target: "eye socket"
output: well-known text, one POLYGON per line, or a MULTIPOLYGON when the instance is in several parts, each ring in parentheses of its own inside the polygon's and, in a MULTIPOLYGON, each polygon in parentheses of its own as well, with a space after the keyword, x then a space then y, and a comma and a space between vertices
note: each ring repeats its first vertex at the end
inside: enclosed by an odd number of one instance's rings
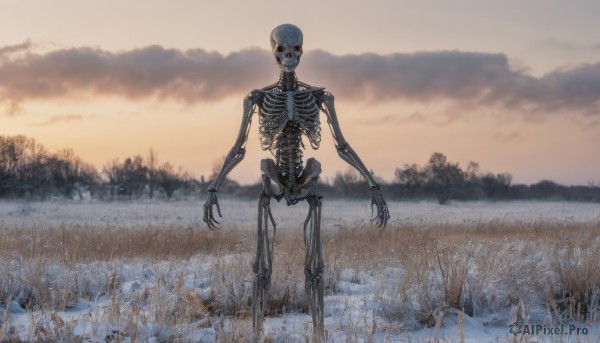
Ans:
POLYGON ((301 51, 301 46, 297 45, 294 46, 294 51, 301 51))
POLYGON ((282 52, 284 51, 284 47, 282 46, 277 46, 276 51, 278 52, 282 52))

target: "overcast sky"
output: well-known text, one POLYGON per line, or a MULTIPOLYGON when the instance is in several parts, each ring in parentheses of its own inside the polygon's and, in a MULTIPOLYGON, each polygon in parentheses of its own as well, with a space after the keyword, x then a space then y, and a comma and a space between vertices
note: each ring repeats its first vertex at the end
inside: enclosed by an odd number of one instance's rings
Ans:
MULTIPOLYGON (((275 26, 290 21, 304 31, 304 54, 297 72, 301 81, 328 88, 335 96, 343 133, 365 162, 378 175, 392 181, 394 168, 413 163, 424 164, 432 152, 440 151, 465 168, 469 161, 478 161, 483 171, 512 172, 515 182, 535 182, 545 178, 574 185, 600 181, 600 25, 598 1, 494 1, 370 1, 263 1, 94 1, 0 1, 0 135, 25 134, 52 149, 71 148, 84 159, 100 167, 113 158, 145 153, 153 146, 161 159, 181 166, 197 175, 207 175, 234 142, 241 117, 241 100, 248 91, 271 84, 279 73, 269 49, 269 33, 275 26)), ((248 144, 248 155, 231 176, 245 183, 259 180, 259 160, 270 155, 261 151, 254 125, 248 144)), ((304 152, 306 157, 315 156, 323 163, 325 178, 348 168, 335 152, 328 130, 324 128, 321 150, 304 152)))

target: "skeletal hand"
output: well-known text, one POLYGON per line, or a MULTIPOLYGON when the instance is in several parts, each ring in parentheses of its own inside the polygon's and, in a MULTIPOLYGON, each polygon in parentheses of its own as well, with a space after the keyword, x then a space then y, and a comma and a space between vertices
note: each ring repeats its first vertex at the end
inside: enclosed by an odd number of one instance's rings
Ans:
POLYGON ((207 200, 204 205, 204 213, 203 220, 208 226, 211 230, 218 229, 218 225, 215 225, 220 223, 214 218, 213 207, 216 205, 217 212, 220 218, 222 217, 218 200, 216 195, 216 191, 209 191, 207 200))
POLYGON ((371 204, 372 216, 371 220, 377 227, 382 228, 386 227, 387 222, 390 218, 389 210, 380 190, 378 186, 371 187, 371 204), (375 215, 373 216, 374 211, 372 207, 376 206, 377 211, 375 215))

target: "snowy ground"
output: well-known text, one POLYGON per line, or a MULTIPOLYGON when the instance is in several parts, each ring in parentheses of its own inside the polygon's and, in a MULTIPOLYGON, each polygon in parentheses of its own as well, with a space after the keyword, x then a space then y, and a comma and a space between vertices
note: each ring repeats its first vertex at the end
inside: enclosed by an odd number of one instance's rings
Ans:
MULTIPOLYGON (((184 342, 249 341, 251 329, 249 320, 228 316, 210 317, 201 303, 215 297, 217 280, 230 280, 231 276, 221 274, 248 266, 251 251, 244 254, 226 253, 217 257, 199 255, 186 260, 125 260, 69 265, 47 264, 40 278, 59 289, 70 280, 90 284, 87 296, 70 299, 63 310, 26 311, 19 303, 20 291, 7 306, 5 298, 0 306, 0 339, 20 339, 26 342, 34 337, 46 337, 50 340, 98 342, 111 341, 179 341, 184 342), (196 319, 183 327, 179 324, 168 325, 170 317, 183 310, 196 312, 185 314, 196 319), (114 287, 118 291, 111 294, 101 280, 110 280, 117 273, 114 287), (198 305, 194 296, 200 296, 198 305)), ((453 308, 446 308, 440 315, 437 326, 429 327, 406 320, 390 320, 390 313, 410 318, 411 307, 397 299, 396 290, 403 284, 407 271, 401 266, 384 268, 373 272, 348 268, 339 271, 334 292, 325 298, 325 325, 329 342, 529 342, 600 342, 600 320, 596 317, 585 321, 559 322, 545 308, 533 307, 526 309, 525 324, 539 325, 541 329, 559 327, 560 335, 512 335, 508 329, 520 309, 516 306, 485 308, 473 318, 453 308), (580 335, 567 335, 571 329, 580 329, 580 335)), ((138 227, 148 225, 156 227, 167 224, 204 230, 201 220, 202 203, 198 201, 128 203, 124 202, 0 202, 0 229, 11 230, 27 227, 56 227, 77 225, 95 227, 138 227)), ((390 202, 391 226, 405 224, 424 225, 464 225, 482 223, 600 223, 600 208, 599 204, 554 202, 456 202, 444 207, 432 202, 390 202)), ((312 325, 310 316, 293 310, 267 319, 265 325, 266 341, 285 342, 304 342, 309 340, 312 325)), ((360 227, 368 223, 370 212, 367 199, 363 202, 333 200, 324 202, 323 217, 325 230, 360 227)), ((223 227, 248 229, 249 238, 253 239, 256 205, 255 201, 224 199, 221 203, 223 227)), ((302 205, 289 208, 281 204, 275 204, 273 212, 282 229, 293 230, 298 229, 306 216, 306 208, 302 205)), ((14 274, 29 266, 28 262, 6 253, 0 256, 0 264, 7 272, 1 278, 16 278, 14 274)), ((246 272, 241 274, 230 291, 242 302, 249 297, 251 284, 246 272)), ((509 298, 510 294, 491 291, 486 296, 492 302, 501 303, 496 298, 509 298)), ((524 257, 523 265, 542 257, 524 257)))
MULTIPOLYGON (((145 202, 0 202, 0 224, 7 226, 31 225, 40 224, 46 226, 57 227, 64 224, 125 226, 172 224, 202 228, 202 201, 145 202)), ((600 222, 600 205, 596 203, 513 201, 511 202, 453 202, 442 207, 435 202, 393 202, 388 204, 391 216, 390 224, 453 224, 503 222, 509 223, 560 222, 600 222)), ((323 203, 323 222, 325 227, 358 226, 368 223, 371 212, 368 199, 356 201, 329 200, 325 199, 323 203)), ((226 199, 220 201, 224 226, 250 228, 254 225, 258 204, 253 200, 226 199)), ((273 203, 273 214, 282 227, 297 227, 303 222, 307 213, 307 205, 303 203, 289 207, 282 203, 273 203)))

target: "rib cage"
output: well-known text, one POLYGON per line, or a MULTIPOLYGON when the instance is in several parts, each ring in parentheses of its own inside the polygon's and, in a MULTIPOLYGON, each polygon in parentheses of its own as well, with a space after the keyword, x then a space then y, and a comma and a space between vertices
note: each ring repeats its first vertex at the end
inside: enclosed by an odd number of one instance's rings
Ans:
POLYGON ((314 149, 318 149, 320 144, 321 138, 320 132, 319 109, 315 100, 315 96, 310 92, 305 92, 301 93, 297 93, 295 99, 295 106, 296 110, 295 117, 303 132, 308 138, 312 148, 314 149))
POLYGON ((262 149, 271 151, 276 160, 276 170, 279 180, 289 190, 293 192, 297 186, 298 178, 304 169, 302 158, 304 146, 302 135, 306 136, 310 145, 313 149, 318 149, 321 142, 321 124, 319 120, 319 109, 315 92, 320 92, 323 88, 314 88, 302 82, 297 82, 295 76, 289 80, 280 79, 279 82, 260 91, 262 95, 258 104, 259 110, 259 136, 262 149))
POLYGON ((306 90, 301 91, 287 92, 264 92, 264 96, 259 116, 259 129, 261 144, 263 150, 269 150, 276 156, 276 143, 283 129, 290 120, 299 124, 299 128, 308 139, 312 148, 319 149, 321 138, 320 132, 319 109, 312 91, 306 90), (289 114, 288 95, 293 95, 292 115, 289 114))
POLYGON ((276 93, 269 92, 265 93, 259 115, 259 133, 261 144, 263 150, 270 150, 273 155, 277 155, 275 153, 276 148, 275 144, 287 122, 286 98, 284 93, 279 95, 276 93))

